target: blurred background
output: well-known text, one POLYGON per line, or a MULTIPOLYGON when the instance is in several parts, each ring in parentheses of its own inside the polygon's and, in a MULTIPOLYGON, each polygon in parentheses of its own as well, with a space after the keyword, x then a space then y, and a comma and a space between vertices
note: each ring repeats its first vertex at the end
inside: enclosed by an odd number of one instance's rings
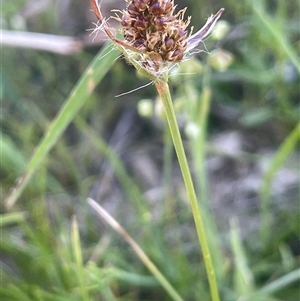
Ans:
MULTIPOLYGON (((116 60, 42 164, 15 205, 8 210, 3 202, 14 182, 21 174, 43 135, 87 67, 107 40, 103 32, 93 33, 96 21, 88 0, 17 0, 3 2, 1 6, 2 45, 1 50, 1 187, 1 300, 172 300, 121 237, 114 233, 87 205, 86 198, 90 196, 102 205, 134 238, 185 300, 210 300, 205 271, 182 178, 164 116, 163 109, 153 85, 132 91, 149 83, 121 58, 116 60), (83 265, 79 266, 73 251, 77 248, 72 241, 72 216, 77 216, 83 265), (84 290, 78 274, 84 275, 84 290)), ((170 85, 178 120, 199 198, 202 205, 222 300, 299 300, 300 229, 299 220, 299 118, 300 114, 299 57, 300 36, 299 19, 299 1, 251 0, 238 2, 231 0, 217 1, 189 0, 177 2, 179 8, 187 7, 186 16, 191 16, 195 32, 204 24, 208 16, 224 7, 225 11, 211 36, 198 47, 200 51, 171 70, 170 85)), ((126 3, 121 0, 102 0, 101 7, 104 17, 114 15, 113 9, 123 9, 126 3)), ((117 30, 118 24, 112 19, 109 24, 117 30)))

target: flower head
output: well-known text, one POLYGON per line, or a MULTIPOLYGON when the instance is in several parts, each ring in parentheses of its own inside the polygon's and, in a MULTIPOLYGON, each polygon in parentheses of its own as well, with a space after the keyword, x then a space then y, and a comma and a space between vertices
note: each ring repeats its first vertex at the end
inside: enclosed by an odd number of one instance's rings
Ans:
POLYGON ((122 33, 126 41, 127 41, 139 50, 149 54, 154 53, 158 56, 159 55, 162 61, 178 62, 183 58, 187 45, 187 33, 186 29, 190 21, 190 17, 186 22, 183 19, 185 10, 180 10, 177 14, 174 13, 175 9, 173 1, 164 0, 158 1, 160 0, 145 0, 141 1, 133 0, 128 2, 127 10, 122 11, 122 16, 118 18, 120 20, 122 28, 122 33))
POLYGON ((126 9, 122 11, 118 11, 114 18, 120 22, 121 30, 124 40, 120 40, 115 37, 106 24, 96 0, 90 0, 93 9, 103 29, 111 40, 115 43, 129 61, 136 67, 146 72, 151 79, 163 76, 174 64, 179 62, 209 34, 222 13, 224 9, 220 9, 216 14, 209 17, 205 25, 198 32, 193 35, 187 29, 191 18, 189 17, 184 21, 185 8, 176 12, 176 7, 173 0, 124 0, 128 3, 126 9))

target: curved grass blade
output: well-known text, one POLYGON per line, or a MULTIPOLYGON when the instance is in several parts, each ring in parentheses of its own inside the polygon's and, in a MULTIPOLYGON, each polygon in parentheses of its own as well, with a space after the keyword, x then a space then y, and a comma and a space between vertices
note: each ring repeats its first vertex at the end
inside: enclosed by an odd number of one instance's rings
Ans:
POLYGON ((1 214, 0 217, 0 228, 16 223, 20 223, 26 220, 27 214, 27 212, 13 212, 15 213, 11 213, 1 214))
POLYGON ((169 295, 174 301, 183 301, 183 300, 176 290, 169 282, 146 254, 136 242, 118 222, 106 211, 97 202, 90 198, 88 198, 87 201, 90 206, 118 233, 124 238, 124 239, 131 247, 143 263, 154 276, 161 285, 169 295))
POLYGON ((74 121, 74 123, 80 131, 90 139, 92 143, 106 158, 110 164, 112 166, 117 177, 123 187, 124 191, 128 196, 128 199, 132 202, 133 206, 136 210, 137 217, 141 223, 147 221, 148 217, 149 208, 137 184, 129 177, 124 165, 119 157, 115 152, 98 134, 94 129, 87 125, 87 124, 79 115, 74 121))
POLYGON ((36 170, 40 165, 45 157, 49 152, 67 127, 72 121, 79 110, 83 105, 98 83, 99 83, 106 73, 112 66, 119 53, 118 51, 112 51, 112 47, 111 44, 107 44, 97 55, 88 67, 66 100, 60 111, 49 126, 39 145, 38 145, 34 154, 27 165, 22 175, 17 180, 6 199, 4 204, 7 209, 11 208, 15 203, 30 180, 36 170))
POLYGON ((295 270, 269 283, 259 290, 260 293, 271 294, 273 294, 290 285, 295 282, 300 280, 300 268, 295 270))
POLYGON ((297 57, 297 55, 294 50, 286 39, 286 35, 280 30, 278 30, 278 26, 276 26, 276 19, 273 18, 264 11, 261 6, 260 6, 253 2, 253 9, 254 11, 261 21, 263 26, 265 26, 274 39, 274 45, 275 45, 289 58, 291 62, 299 73, 300 73, 300 62, 297 57))
POLYGON ((261 234, 264 242, 269 237, 270 229, 269 230, 270 225, 269 216, 270 216, 269 211, 270 193, 272 181, 276 172, 285 161, 289 154, 293 151, 297 144, 300 140, 300 121, 284 141, 279 148, 275 156, 271 162, 269 168, 265 174, 262 181, 262 185, 260 190, 261 210, 261 221, 262 219, 261 234))

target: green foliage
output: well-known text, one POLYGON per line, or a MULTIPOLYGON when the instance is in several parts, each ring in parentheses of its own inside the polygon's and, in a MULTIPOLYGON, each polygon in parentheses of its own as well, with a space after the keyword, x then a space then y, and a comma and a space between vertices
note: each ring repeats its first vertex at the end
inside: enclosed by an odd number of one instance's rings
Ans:
MULTIPOLYGON (((159 157, 162 191, 157 201, 159 210, 146 198, 145 185, 138 174, 124 158, 125 147, 112 129, 124 110, 134 109, 139 99, 154 99, 156 95, 153 86, 130 94, 120 100, 113 97, 144 83, 122 60, 115 61, 118 53, 107 46, 94 58, 93 50, 88 50, 71 57, 66 57, 29 50, 12 49, 3 47, 1 83, 2 100, 1 135, 1 197, 2 213, 0 217, 1 233, 1 277, 0 300, 62 301, 71 300, 171 300, 157 281, 123 240, 99 222, 85 201, 101 170, 101 192, 104 200, 107 195, 108 210, 113 201, 122 200, 114 212, 115 217, 140 246, 185 301, 210 300, 204 266, 196 243, 197 237, 192 225, 190 209, 186 205, 180 180, 173 178, 177 171, 169 133, 159 115, 142 121, 148 132, 126 152, 145 143, 152 137, 150 144, 164 144, 161 154, 152 152, 153 157, 159 157), (10 202, 6 198, 14 182, 25 170, 25 178, 11 195, 10 202)), ((272 223, 273 206, 278 196, 274 195, 272 184, 278 171, 285 166, 296 169, 299 157, 299 30, 298 21, 299 5, 298 1, 240 1, 226 0, 221 3, 226 10, 222 18, 230 24, 229 33, 216 45, 234 58, 231 64, 221 72, 214 69, 215 65, 207 53, 185 61, 179 69, 174 68, 170 77, 173 97, 178 119, 185 136, 197 191, 204 208, 203 214, 222 300, 285 300, 296 301, 299 296, 299 212, 289 208, 276 213, 276 224, 272 223), (231 212, 230 228, 225 229, 221 227, 209 194, 212 183, 203 162, 210 156, 229 159, 233 162, 257 162, 266 155, 258 153, 229 153, 208 143, 212 133, 220 132, 232 128, 247 132, 262 132, 264 140, 270 141, 274 151, 260 181, 259 227, 245 237, 237 212, 231 212), (213 113, 216 106, 223 108, 224 116, 234 117, 217 120, 213 113)), ((188 12, 193 16, 192 23, 197 28, 203 24, 205 17, 219 8, 207 1, 189 0, 188 12)), ((52 28, 52 34, 60 31, 52 6, 29 24, 37 31, 52 28)), ((25 1, 9 1, 2 4, 4 29, 18 28, 16 15, 25 1)), ((216 41, 209 39, 204 43, 209 51, 215 49, 216 41)), ((135 132, 141 123, 130 128, 135 132)), ((298 191, 291 198, 299 198, 298 191)), ((297 199, 293 204, 300 205, 297 199)))

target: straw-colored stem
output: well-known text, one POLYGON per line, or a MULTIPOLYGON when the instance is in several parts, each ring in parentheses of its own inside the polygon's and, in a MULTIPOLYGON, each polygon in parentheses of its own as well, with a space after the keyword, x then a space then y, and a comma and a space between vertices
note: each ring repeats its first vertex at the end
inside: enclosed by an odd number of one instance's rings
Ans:
POLYGON ((90 206, 116 231, 123 237, 132 248, 140 259, 149 270, 155 276, 157 280, 171 297, 175 301, 184 301, 181 297, 160 271, 136 242, 125 230, 108 212, 104 210, 104 208, 100 206, 97 202, 90 198, 87 199, 90 206))
POLYGON ((171 97, 168 84, 165 80, 157 80, 155 83, 156 87, 164 106, 167 119, 176 152, 185 184, 193 215, 199 240, 203 255, 208 279, 210 287, 212 300, 215 301, 220 301, 216 278, 213 266, 208 243, 206 236, 203 220, 201 214, 196 195, 189 167, 187 161, 181 137, 176 119, 176 117, 171 97))

